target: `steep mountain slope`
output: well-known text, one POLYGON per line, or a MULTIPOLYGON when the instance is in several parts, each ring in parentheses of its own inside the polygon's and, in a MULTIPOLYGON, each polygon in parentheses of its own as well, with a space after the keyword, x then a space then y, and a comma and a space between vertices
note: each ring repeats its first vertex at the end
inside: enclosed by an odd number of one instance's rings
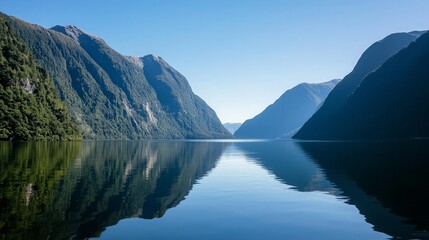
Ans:
POLYGON ((429 137, 429 33, 423 35, 413 43, 388 60, 379 68, 374 72, 365 77, 359 87, 350 95, 342 108, 335 113, 335 117, 325 124, 323 130, 319 136, 324 139, 385 139, 400 138, 429 137))
POLYGON ((364 77, 381 66, 383 63, 402 49, 406 47, 425 32, 417 32, 391 34, 382 40, 377 42, 372 45, 364 52, 351 73, 346 76, 331 92, 321 107, 303 126, 294 137, 300 139, 323 139, 328 133, 328 125, 332 125, 332 119, 336 118, 336 114, 344 105, 348 97, 361 83, 364 77))
POLYGON ((228 123, 224 123, 223 126, 232 134, 233 134, 239 129, 242 124, 243 123, 234 123, 226 122, 228 123))
POLYGON ((151 54, 144 57, 140 58, 143 68, 144 75, 151 87, 154 89, 162 110, 173 117, 173 124, 180 126, 181 132, 185 137, 212 138, 223 138, 231 136, 221 123, 216 114, 201 98, 194 94, 186 78, 173 68, 160 57, 151 54))
MULTIPOLYGON (((75 117, 86 139, 131 139, 154 138, 223 138, 231 136, 224 128, 214 112, 208 105, 192 92, 185 78, 168 65, 168 70, 177 74, 172 74, 167 71, 153 72, 154 66, 145 68, 143 63, 145 58, 151 58, 151 56, 140 58, 123 56, 111 48, 101 39, 72 26, 56 26, 51 29, 46 29, 39 26, 29 24, 12 17, 6 17, 8 21, 36 57, 38 65, 46 69, 48 73, 53 79, 62 99, 66 102, 73 117, 75 117), (164 95, 163 90, 156 84, 158 80, 166 78, 170 81, 161 81, 169 88, 174 90, 175 95, 164 95), (175 81, 189 87, 176 89, 177 85, 172 85, 175 81), (181 107, 174 109, 165 108, 168 104, 181 107)), ((162 65, 167 63, 154 61, 152 65, 162 65)))
POLYGON ((33 57, 25 45, 16 35, 4 18, 0 14, 0 140, 77 140, 82 138, 76 123, 71 118, 65 105, 59 98, 53 83, 52 79, 49 78, 44 69, 37 67, 33 57))
POLYGON ((327 82, 316 84, 302 83, 287 91, 277 100, 262 112, 253 118, 245 121, 239 129, 235 132, 234 136, 238 138, 277 138, 286 135, 302 126, 312 115, 317 109, 319 105, 323 102, 330 92, 340 80, 332 80, 327 82))

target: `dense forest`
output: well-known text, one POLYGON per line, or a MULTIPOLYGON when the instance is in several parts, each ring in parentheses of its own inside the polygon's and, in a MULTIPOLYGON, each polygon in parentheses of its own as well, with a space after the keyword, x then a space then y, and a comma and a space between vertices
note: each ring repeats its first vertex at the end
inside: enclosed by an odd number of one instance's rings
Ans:
POLYGON ((66 106, 59 98, 52 80, 43 69, 37 66, 33 57, 25 45, 15 34, 3 17, 0 17, 0 140, 77 140, 81 139, 81 135, 77 125, 70 116, 66 106))

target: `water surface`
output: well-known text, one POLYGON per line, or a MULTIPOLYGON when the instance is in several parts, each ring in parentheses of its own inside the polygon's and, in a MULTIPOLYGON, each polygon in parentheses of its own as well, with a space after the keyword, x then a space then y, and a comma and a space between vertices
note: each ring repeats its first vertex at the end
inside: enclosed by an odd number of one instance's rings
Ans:
POLYGON ((391 142, 371 142, 367 143, 349 142, 235 141, 89 141, 80 143, 0 143, 0 239, 79 239, 90 238, 113 239, 188 239, 192 238, 205 239, 350 239, 429 238, 428 199, 426 192, 429 188, 429 141, 391 142))

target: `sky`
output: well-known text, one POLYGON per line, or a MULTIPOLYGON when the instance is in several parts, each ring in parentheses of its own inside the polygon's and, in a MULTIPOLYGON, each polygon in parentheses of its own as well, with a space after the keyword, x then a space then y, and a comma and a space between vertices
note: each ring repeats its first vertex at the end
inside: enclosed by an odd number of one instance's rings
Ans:
POLYGON ((429 29, 429 0, 379 0, 375 1, 339 0, 240 0, 130 0, 126 1, 112 0, 77 0, 71 1, 37 0, 0 0, 0 11, 32 23, 47 27, 58 25, 74 25, 94 35, 101 37, 115 50, 125 55, 138 56, 153 54, 160 56, 187 78, 194 92, 205 100, 216 112, 222 122, 242 122, 257 115, 287 90, 302 82, 317 83, 343 77, 352 70, 363 51, 373 43, 394 32, 404 32, 429 29))

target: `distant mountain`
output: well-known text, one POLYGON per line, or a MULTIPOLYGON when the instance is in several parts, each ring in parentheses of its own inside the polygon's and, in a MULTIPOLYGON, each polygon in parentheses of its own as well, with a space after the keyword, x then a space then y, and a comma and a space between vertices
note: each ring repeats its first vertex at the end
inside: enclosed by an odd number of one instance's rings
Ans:
POLYGON ((34 58, 23 42, 19 39, 14 31, 0 14, 0 140, 17 140, 21 141, 36 140, 76 140, 81 139, 81 135, 76 123, 72 120, 64 103, 60 100, 51 78, 47 75, 45 70, 37 66, 34 58))
MULTIPOLYGON (((338 116, 339 111, 344 107, 348 99, 361 84, 363 80, 367 75, 376 70, 391 57, 407 46, 421 36, 424 32, 415 31, 408 33, 398 33, 392 34, 370 46, 362 55, 352 72, 345 77, 332 91, 326 99, 324 103, 320 108, 304 125, 293 137, 300 139, 328 139, 335 138, 332 132, 336 125, 341 126, 338 116)), ((385 89, 379 89, 377 101, 385 96, 384 94, 391 83, 386 82, 385 89)), ((403 94, 400 94, 395 97, 404 96, 403 94)))
POLYGON ((242 124, 243 123, 234 123, 226 122, 228 123, 224 123, 223 126, 232 134, 234 134, 237 130, 242 124))
POLYGON ((269 106, 262 112, 253 118, 245 121, 241 127, 235 132, 234 136, 238 138, 275 138, 289 136, 289 137, 307 121, 317 109, 319 105, 323 102, 330 92, 340 80, 332 80, 327 82, 316 84, 302 83, 287 91, 278 99, 274 103, 269 106))
POLYGON ((429 33, 426 33, 387 61, 375 71, 364 78, 360 85, 347 99, 342 108, 335 112, 335 117, 323 125, 323 129, 316 136, 323 139, 381 139, 404 138, 429 138, 429 132, 429 33))
POLYGON ((230 133, 225 129, 212 109, 200 98, 194 94, 185 77, 180 74, 159 57, 149 55, 142 58, 124 56, 112 49, 100 38, 87 33, 74 26, 58 26, 48 29, 27 23, 15 18, 2 15, 25 43, 35 57, 39 66, 44 68, 53 79, 60 96, 66 103, 72 116, 76 119, 86 139, 136 139, 159 138, 226 138, 231 137, 230 133))

